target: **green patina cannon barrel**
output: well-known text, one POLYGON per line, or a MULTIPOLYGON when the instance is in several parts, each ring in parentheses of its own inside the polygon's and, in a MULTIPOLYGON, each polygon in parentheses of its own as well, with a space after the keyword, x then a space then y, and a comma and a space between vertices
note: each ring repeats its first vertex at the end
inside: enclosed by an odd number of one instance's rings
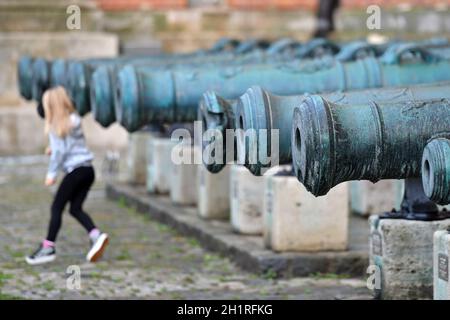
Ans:
MULTIPOLYGON (((263 108, 271 118, 278 118, 271 113, 279 113, 287 116, 287 122, 281 126, 280 139, 281 143, 286 144, 289 149, 288 154, 281 154, 279 160, 283 163, 291 163, 290 146, 290 137, 292 108, 298 103, 302 96, 287 97, 276 96, 269 93, 260 87, 255 86, 243 95, 247 97, 238 106, 238 100, 226 99, 222 98, 213 91, 209 91, 204 94, 200 100, 198 118, 203 124, 203 131, 212 130, 222 137, 223 150, 221 160, 216 162, 218 155, 215 153, 204 152, 203 159, 206 168, 211 172, 215 173, 220 171, 226 163, 237 160, 236 144, 227 146, 227 138, 226 129, 232 129, 233 130, 239 127, 245 130, 249 128, 247 119, 254 119, 258 116, 250 116, 250 114, 256 115, 258 108, 263 108), (243 126, 235 122, 235 115, 239 107, 240 113, 243 126), (248 102, 252 100, 257 101, 262 101, 261 104, 256 103, 247 108, 241 108, 248 102)), ((335 58, 340 61, 349 61, 366 57, 369 55, 379 55, 386 50, 387 46, 374 46, 364 42, 356 41, 343 46, 335 58)), ((316 41, 312 41, 306 45, 310 53, 303 54, 306 57, 311 57, 311 53, 324 49, 320 49, 321 38, 316 41)), ((432 39, 421 44, 439 47, 449 43, 446 39, 432 39)), ((262 126, 262 129, 269 129, 275 128, 273 124, 276 120, 267 123, 267 127, 262 126)), ((210 148, 210 141, 203 141, 203 149, 210 148)), ((240 161, 245 164, 245 159, 248 159, 248 155, 242 152, 243 147, 240 151, 244 158, 240 161)), ((256 144, 251 144, 259 149, 262 141, 258 139, 256 144)), ((254 173, 261 171, 256 165, 252 167, 254 173)), ((271 136, 267 136, 267 142, 266 147, 270 144, 269 140, 271 136)), ((250 122, 256 125, 256 121, 250 122)), ((234 136, 232 140, 236 140, 234 136)), ((247 147, 244 151, 248 151, 247 147)))
MULTIPOLYGON (((226 100, 221 97, 201 99, 199 119, 206 123, 205 128, 210 129, 219 129, 224 137, 226 128, 239 128, 245 130, 254 129, 255 132, 246 131, 245 140, 254 139, 250 144, 252 148, 244 148, 244 143, 239 143, 240 163, 247 165, 251 172, 257 175, 261 174, 261 169, 270 167, 272 162, 270 158, 264 157, 264 164, 259 161, 259 155, 268 155, 271 148, 271 129, 279 129, 279 156, 277 160, 281 165, 292 162, 290 139, 293 108, 300 103, 303 96, 281 97, 271 94, 259 87, 252 87, 239 99, 239 103, 232 104, 230 100, 226 100), (233 113, 233 119, 239 119, 236 124, 230 125, 227 115, 233 113), (261 129, 268 130, 263 134, 259 134, 261 129), (250 153, 255 160, 251 162, 250 153), (221 101, 221 104, 210 102, 221 101), (230 106, 234 106, 232 111, 230 106), (238 114, 234 118, 234 113, 238 114)), ((325 97, 333 102, 342 101, 346 103, 354 102, 364 102, 371 98, 375 98, 383 100, 397 98, 407 99, 410 93, 408 89, 392 90, 386 89, 382 92, 372 91, 344 94, 340 93, 329 94, 325 97)), ((208 153, 204 154, 203 160, 208 169, 212 172, 217 172, 230 160, 236 160, 236 151, 233 157, 228 155, 224 145, 223 154, 223 160, 216 164, 213 159, 208 159, 208 153)), ((356 59, 361 43, 353 43, 346 51, 342 50, 336 58, 341 60, 356 59), (339 57, 343 53, 341 59, 339 57)), ((437 97, 440 91, 434 86, 428 90, 416 89, 422 97, 437 97)), ((208 93, 209 97, 214 96, 214 93, 208 93)), ((242 132, 236 136, 242 138, 242 132)), ((205 148, 210 143, 204 142, 205 148)))
MULTIPOLYGON (((34 59, 25 55, 20 60, 18 64, 18 71, 19 89, 22 96, 26 99, 32 99, 33 74, 32 69, 37 70, 37 74, 34 78, 37 85, 42 84, 43 88, 35 88, 34 90, 38 96, 37 99, 39 99, 39 92, 43 92, 48 87, 56 85, 64 85, 67 81, 64 76, 68 70, 67 64, 69 60, 61 59, 55 60, 56 66, 49 62, 51 65, 50 67, 41 61, 37 64, 41 66, 33 68, 34 59), (46 69, 50 68, 50 74, 46 69)), ((148 56, 147 58, 151 58, 157 61, 161 61, 185 59, 191 59, 197 57, 202 57, 206 55, 221 54, 231 50, 237 53, 244 53, 256 46, 260 48, 264 48, 268 46, 268 42, 260 40, 252 40, 246 41, 239 45, 239 41, 234 39, 224 38, 219 40, 211 49, 204 50, 199 50, 195 52, 186 54, 171 54, 173 55, 164 54, 148 56)), ((432 40, 433 45, 437 45, 443 41, 432 40)), ((314 48, 309 51, 313 52, 314 48)))
MULTIPOLYGON (((162 69, 168 69, 179 64, 190 63, 194 62, 201 63, 207 61, 213 61, 220 62, 233 60, 237 56, 248 54, 261 48, 267 48, 267 42, 265 41, 251 39, 240 43, 237 47, 230 51, 227 47, 223 47, 223 50, 228 49, 220 53, 217 49, 213 50, 202 50, 192 54, 167 55, 155 57, 153 56, 137 56, 133 57, 127 56, 110 59, 103 59, 91 61, 76 61, 71 63, 68 68, 68 85, 70 94, 80 114, 85 114, 91 110, 90 91, 90 84, 91 80, 98 81, 103 84, 111 78, 104 75, 111 72, 110 70, 106 71, 101 71, 98 76, 92 77, 95 70, 100 67, 111 69, 128 64, 133 65, 144 65, 155 68, 162 69)), ((101 115, 96 114, 100 123, 105 126, 109 125, 111 120, 109 118, 103 119, 101 115)), ((112 99, 97 103, 94 107, 97 112, 97 106, 101 105, 110 108, 112 99)), ((102 98, 110 98, 104 91, 97 94, 93 92, 92 96, 102 98)), ((111 108, 103 114, 113 114, 111 108)), ((294 41, 286 39, 291 45, 294 41)), ((106 87, 113 87, 112 82, 106 87)))
MULTIPOLYGON (((424 150, 422 160, 422 181, 425 194, 428 198, 436 203, 443 205, 450 204, 450 131, 433 138, 427 144, 424 150)), ((449 120, 440 119, 444 122, 449 120)))
POLYGON ((381 179, 401 179, 419 177, 421 171, 422 153, 429 139, 450 129, 450 124, 442 119, 450 119, 450 107, 448 99, 422 100, 412 99, 406 102, 372 102, 361 104, 351 104, 347 105, 332 103, 316 94, 305 98, 299 107, 295 109, 292 138, 292 154, 295 173, 306 189, 316 196, 324 195, 333 187, 342 182, 353 180, 368 180, 375 182, 381 179))
POLYGON ((50 87, 50 76, 51 64, 49 60, 42 58, 35 58, 32 67, 32 99, 36 101, 41 101, 43 93, 50 87))
POLYGON ((253 85, 259 85, 277 94, 285 95, 309 92, 321 92, 423 83, 450 80, 450 60, 436 55, 416 45, 399 45, 391 48, 379 59, 369 57, 351 62, 341 62, 333 58, 325 58, 287 64, 236 66, 217 68, 208 68, 178 71, 161 71, 157 72, 143 68, 125 67, 119 72, 117 89, 119 106, 122 110, 121 124, 130 131, 136 130, 146 123, 162 121, 174 122, 179 121, 190 121, 195 119, 199 100, 205 91, 214 90, 226 99, 235 99, 244 93, 246 89, 253 85), (410 62, 411 56, 418 61, 410 62))
MULTIPOLYGON (((198 114, 198 118, 202 123, 204 132, 208 130, 216 132, 214 139, 221 137, 223 149, 220 161, 216 161, 218 154, 214 151, 208 152, 204 152, 203 160, 206 167, 210 172, 216 173, 220 171, 226 163, 237 160, 236 137, 232 137, 232 143, 227 146, 227 129, 235 130, 236 126, 235 116, 239 100, 225 99, 219 96, 213 91, 207 91, 202 97, 199 103, 198 114), (233 152, 226 152, 231 148, 233 152)), ((301 48, 300 56, 306 58, 311 58, 317 56, 332 54, 337 52, 333 46, 328 44, 322 39, 316 39, 307 43, 301 48)), ((352 59, 358 56, 363 56, 362 51, 365 51, 364 56, 367 56, 375 47, 362 42, 356 42, 350 44, 339 51, 338 58, 343 60, 352 59)), ((209 148, 209 141, 202 141, 203 145, 203 149, 209 148)), ((232 134, 229 130, 228 134, 232 134)))
MULTIPOLYGON (((276 96, 259 87, 255 86, 250 88, 240 98, 236 108, 236 127, 242 129, 241 133, 245 132, 250 133, 238 140, 239 163, 245 165, 254 175, 261 175, 263 170, 277 164, 292 164, 292 157, 291 138, 294 109, 300 105, 307 95, 285 96, 276 96), (279 138, 271 142, 271 137, 275 130, 279 138), (278 151, 273 162, 269 155, 275 156, 272 151, 278 151), (272 142, 277 142, 278 146, 271 146, 272 142)), ((450 98, 450 82, 421 85, 407 87, 397 87, 350 91, 346 92, 337 92, 320 95, 327 101, 344 105, 369 103, 373 101, 378 103, 383 102, 398 103, 413 100, 421 100, 445 98, 450 98)))
MULTIPOLYGON (((258 50, 255 48, 247 53, 241 49, 236 49, 237 54, 216 56, 206 56, 201 59, 192 59, 191 61, 182 63, 156 64, 151 61, 134 60, 126 63, 137 67, 144 67, 154 71, 159 70, 179 69, 183 70, 190 67, 210 65, 212 67, 217 65, 217 63, 231 65, 261 62, 267 60, 276 61, 292 59, 293 55, 297 55, 299 43, 288 39, 283 39, 274 43, 264 50, 258 50)), ((122 63, 116 63, 112 65, 104 65, 99 67, 92 73, 89 86, 90 88, 90 105, 95 119, 101 124, 106 127, 116 120, 116 111, 120 116, 120 110, 116 110, 114 92, 116 85, 116 74, 119 68, 125 64, 122 63)), ((335 45, 329 42, 324 41, 317 42, 315 47, 309 46, 310 51, 302 49, 302 54, 309 54, 319 46, 326 47, 331 51, 335 45)), ((247 44, 243 43, 244 48, 250 48, 247 44)))
POLYGON ((20 95, 24 98, 28 100, 32 100, 32 67, 34 60, 31 56, 22 56, 19 60, 17 70, 18 86, 20 95))
POLYGON ((67 79, 68 71, 68 61, 70 60, 64 59, 56 59, 51 62, 50 69, 50 77, 49 81, 50 87, 62 86, 66 88, 67 88, 68 84, 68 77, 67 79))
MULTIPOLYGON (((243 65, 237 65, 211 68, 211 67, 156 71, 148 67, 127 66, 121 69, 117 76, 116 105, 116 118, 128 131, 133 131, 148 123, 163 121, 171 122, 196 120, 198 103, 203 93, 209 90, 214 90, 228 99, 236 98, 244 92, 246 88, 256 83, 273 88, 280 94, 299 93, 299 79, 306 74, 311 74, 311 68, 316 69, 326 62, 330 63, 336 60, 324 58, 311 63, 302 63, 299 59, 289 63, 276 61, 274 63, 243 65)), ((364 46, 364 50, 368 51, 368 46, 364 46)))
MULTIPOLYGON (((128 65, 139 66, 154 70, 163 69, 178 69, 182 70, 198 66, 207 66, 216 67, 218 62, 228 65, 241 65, 260 62, 284 61, 291 60, 295 57, 308 57, 331 55, 339 51, 339 47, 335 44, 325 39, 315 39, 302 45, 297 42, 290 39, 282 39, 273 43, 265 50, 255 50, 243 55, 250 45, 244 43, 242 47, 247 49, 245 50, 237 48, 236 51, 239 55, 233 55, 199 59, 193 60, 188 63, 169 64, 162 66, 155 66, 151 63, 139 61, 131 61, 128 65)), ((116 64, 112 66, 100 66, 92 73, 90 84, 90 96, 91 110, 94 114, 94 118, 101 124, 106 127, 121 117, 121 110, 115 102, 114 92, 116 84, 115 82, 117 70, 122 64, 116 64)))
MULTIPOLYGON (((235 129, 234 120, 229 120, 230 116, 234 119, 234 110, 238 100, 225 99, 217 95, 216 92, 209 90, 203 95, 199 104, 199 119, 205 123, 204 129, 235 129)), ((316 58, 322 56, 333 54, 339 51, 336 57, 339 60, 344 61, 348 61, 369 55, 375 51, 379 51, 379 49, 374 46, 360 41, 352 43, 336 51, 336 45, 327 42, 323 39, 315 39, 302 46, 299 50, 298 56, 305 58, 316 58)))
MULTIPOLYGON (((51 61, 41 58, 32 59, 28 57, 24 57, 19 61, 18 70, 19 88, 22 96, 27 99, 41 100, 42 94, 49 87, 60 85, 64 86, 70 91, 70 83, 81 86, 88 81, 83 77, 89 70, 85 70, 84 66, 78 65, 78 62, 85 62, 91 66, 109 62, 114 60, 114 58, 94 59, 89 59, 81 61, 66 59, 58 59, 51 61), (82 79, 76 79, 76 76, 81 74, 82 79), (70 79, 71 72, 75 72, 70 79)), ((199 50, 193 53, 173 55, 157 55, 145 56, 145 59, 151 59, 161 62, 169 60, 182 59, 190 59, 197 56, 201 57, 207 54, 217 54, 229 50, 234 50, 239 43, 239 41, 232 39, 225 38, 218 41, 212 48, 205 50, 199 50)), ((245 43, 240 47, 241 51, 249 50, 255 45, 267 46, 266 41, 257 41, 253 40, 245 43)), ((144 59, 143 57, 131 57, 123 56, 115 59, 119 61, 127 61, 131 59, 144 59)), ((79 94, 80 104, 85 101, 83 94, 79 94)), ((85 113, 86 106, 80 106, 81 113, 85 113)))

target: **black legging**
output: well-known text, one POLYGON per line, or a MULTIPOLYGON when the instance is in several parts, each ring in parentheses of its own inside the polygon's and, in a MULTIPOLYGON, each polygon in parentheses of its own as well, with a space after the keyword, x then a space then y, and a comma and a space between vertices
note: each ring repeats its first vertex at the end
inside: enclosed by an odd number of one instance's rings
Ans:
POLYGON ((70 206, 69 213, 89 232, 95 228, 95 226, 91 218, 83 211, 82 206, 93 183, 95 178, 94 168, 90 166, 88 167, 81 167, 77 168, 65 176, 60 185, 51 207, 51 217, 48 232, 47 240, 54 242, 62 223, 62 214, 67 203, 70 202, 70 206))

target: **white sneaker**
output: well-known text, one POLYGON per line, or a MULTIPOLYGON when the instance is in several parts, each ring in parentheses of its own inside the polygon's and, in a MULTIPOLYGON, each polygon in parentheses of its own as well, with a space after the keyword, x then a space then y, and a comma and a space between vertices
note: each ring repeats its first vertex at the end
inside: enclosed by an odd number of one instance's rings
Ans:
POLYGON ((92 243, 91 249, 89 251, 86 257, 87 261, 91 262, 95 262, 99 259, 100 259, 109 241, 108 236, 106 233, 101 233, 92 243))
POLYGON ((30 265, 37 265, 46 263, 54 261, 56 257, 56 251, 54 247, 44 248, 41 244, 36 251, 31 255, 25 258, 26 262, 30 265))

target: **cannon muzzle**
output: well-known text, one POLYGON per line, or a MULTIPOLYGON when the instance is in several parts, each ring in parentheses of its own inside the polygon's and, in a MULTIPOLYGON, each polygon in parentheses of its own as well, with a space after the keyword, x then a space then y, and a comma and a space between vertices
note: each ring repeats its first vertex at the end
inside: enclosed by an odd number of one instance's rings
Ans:
POLYGON ((199 103, 198 114, 198 118, 202 123, 202 131, 204 136, 202 139, 203 162, 208 171, 215 173, 219 173, 228 162, 236 160, 236 144, 234 134, 229 136, 232 132, 226 129, 235 129, 235 114, 237 100, 227 100, 219 96, 214 91, 206 91, 203 95, 199 103), (217 143, 218 138, 222 144, 222 151, 220 159, 217 150, 212 149, 215 145, 211 143, 217 143), (210 132, 211 137, 207 136, 210 132))
POLYGON ((422 160, 422 181, 425 194, 428 198, 436 203, 443 205, 450 204, 450 130, 449 133, 444 135, 444 137, 436 137, 429 141, 424 150, 422 160))
POLYGON ((344 105, 332 103, 316 94, 305 99, 299 107, 295 109, 292 136, 293 160, 296 175, 308 190, 316 196, 324 195, 333 187, 342 182, 353 180, 368 180, 375 182, 381 179, 401 179, 419 177, 423 150, 428 140, 437 134, 450 131, 449 123, 441 120, 450 118, 450 107, 447 100, 442 99, 396 103, 373 103, 344 105))

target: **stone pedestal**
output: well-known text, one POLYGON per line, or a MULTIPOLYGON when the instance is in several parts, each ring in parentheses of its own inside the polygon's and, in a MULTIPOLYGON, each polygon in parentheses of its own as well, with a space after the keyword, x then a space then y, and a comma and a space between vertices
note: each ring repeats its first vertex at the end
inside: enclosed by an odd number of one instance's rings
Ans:
POLYGON ((230 173, 229 166, 225 166, 219 173, 215 174, 210 173, 205 167, 204 165, 199 165, 198 170, 198 183, 199 187, 198 194, 198 212, 200 217, 207 219, 227 219, 230 215, 230 173))
POLYGON ((264 193, 264 177, 252 175, 248 169, 239 165, 231 165, 230 170, 230 193, 231 223, 232 226, 235 231, 242 234, 259 235, 263 233, 263 220, 262 216, 264 193))
POLYGON ((382 180, 376 183, 361 180, 363 181, 350 181, 350 201, 351 211, 357 215, 368 216, 374 214, 380 214, 389 211, 394 208, 398 210, 402 199, 403 191, 403 180, 382 180))
POLYGON ((202 164, 195 164, 195 154, 199 150, 189 144, 177 144, 172 148, 171 157, 171 162, 167 164, 167 170, 171 170, 170 187, 170 196, 173 203, 181 205, 196 205, 198 197, 198 188, 197 181, 198 183, 197 173, 198 167, 202 164), (180 154, 187 161, 182 163, 177 163, 174 159, 174 153, 180 154))
POLYGON ((139 131, 129 135, 129 140, 127 156, 127 182, 134 184, 146 184, 147 170, 147 148, 148 142, 151 138, 150 133, 145 131, 139 131))
POLYGON ((326 196, 316 197, 307 191, 297 178, 292 176, 266 176, 265 180, 264 215, 264 240, 266 247, 276 251, 309 251, 342 250, 347 249, 349 214, 349 188, 348 183, 342 183, 331 190, 326 196))
POLYGON ((433 258, 433 296, 434 300, 450 300, 450 284, 449 280, 450 270, 449 258, 450 244, 450 232, 446 230, 439 230, 434 233, 433 258))
POLYGON ((414 221, 399 219, 379 219, 379 216, 370 216, 370 264, 375 265, 380 273, 381 280, 380 287, 375 289, 375 294, 377 298, 388 299, 429 299, 433 298, 433 235, 435 231, 447 228, 450 224, 450 219, 438 221, 414 221))
POLYGON ((171 167, 172 167, 171 155, 172 149, 177 143, 168 138, 160 137, 153 137, 148 140, 147 157, 147 191, 150 193, 167 194, 170 190, 170 184, 172 173, 171 167))

